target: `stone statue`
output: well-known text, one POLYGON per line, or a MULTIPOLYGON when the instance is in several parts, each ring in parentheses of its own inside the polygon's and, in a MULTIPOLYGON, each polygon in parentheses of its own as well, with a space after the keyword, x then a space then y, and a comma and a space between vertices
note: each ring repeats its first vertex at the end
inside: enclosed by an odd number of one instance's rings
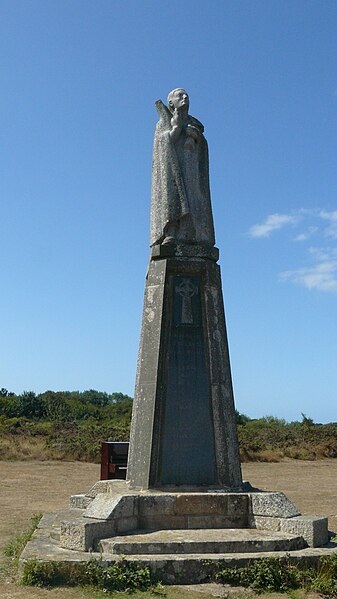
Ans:
POLYGON ((156 103, 159 119, 155 131, 153 153, 150 241, 151 246, 159 244, 205 244, 213 246, 215 242, 213 221, 210 197, 208 150, 207 142, 203 134, 204 127, 197 119, 188 114, 189 104, 189 97, 184 89, 178 88, 170 92, 168 96, 168 108, 159 99, 156 103))

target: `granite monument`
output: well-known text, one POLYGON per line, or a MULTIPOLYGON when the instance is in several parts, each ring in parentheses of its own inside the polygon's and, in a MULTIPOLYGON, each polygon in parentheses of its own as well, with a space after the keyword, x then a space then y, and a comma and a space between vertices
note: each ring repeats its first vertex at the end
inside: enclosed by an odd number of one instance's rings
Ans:
POLYGON ((169 94, 167 108, 158 100, 159 121, 155 131, 151 215, 151 251, 146 282, 128 465, 128 480, 99 480, 86 493, 71 496, 69 509, 44 515, 37 530, 21 555, 20 567, 31 561, 54 562, 54 568, 72 574, 74 566, 96 560, 105 567, 123 558, 141 567, 148 566, 156 578, 170 584, 191 584, 207 580, 219 563, 224 567, 242 566, 270 555, 307 563, 318 563, 321 556, 336 554, 336 546, 328 543, 327 518, 303 515, 282 492, 264 492, 242 482, 229 358, 218 256, 218 251, 214 246, 214 232, 209 189, 207 145, 201 123, 188 114, 189 95, 180 87, 169 94))
POLYGON ((196 118, 189 115, 189 96, 184 89, 178 88, 169 93, 167 107, 159 99, 156 103, 159 117, 154 136, 150 231, 151 253, 146 283, 128 467, 128 478, 131 488, 142 489, 171 486, 240 488, 242 482, 229 358, 218 256, 218 250, 214 247, 215 239, 210 195, 208 149, 203 126, 196 118))

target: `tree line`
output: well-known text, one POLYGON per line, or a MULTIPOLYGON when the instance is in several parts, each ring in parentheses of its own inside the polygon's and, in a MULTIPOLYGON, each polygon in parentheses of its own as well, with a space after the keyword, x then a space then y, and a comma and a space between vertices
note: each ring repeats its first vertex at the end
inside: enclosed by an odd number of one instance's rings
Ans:
MULTIPOLYGON (((120 392, 107 393, 91 389, 84 391, 46 391, 40 394, 30 391, 25 391, 18 395, 4 388, 0 390, 0 459, 21 459, 24 453, 26 459, 74 459, 86 461, 99 461, 101 441, 129 441, 129 436, 133 401, 131 397, 120 392)), ((303 413, 300 421, 288 422, 281 418, 270 416, 254 419, 237 411, 236 416, 241 457, 242 461, 277 461, 287 458, 312 460, 337 457, 337 423, 318 424, 303 413)))
POLYGON ((32 391, 25 391, 18 395, 1 387, 0 392, 0 415, 10 418, 24 418, 34 420, 63 421, 85 420, 91 418, 102 420, 124 416, 127 421, 131 417, 132 403, 132 398, 120 392, 107 393, 92 389, 84 391, 53 391, 49 390, 39 395, 32 391))

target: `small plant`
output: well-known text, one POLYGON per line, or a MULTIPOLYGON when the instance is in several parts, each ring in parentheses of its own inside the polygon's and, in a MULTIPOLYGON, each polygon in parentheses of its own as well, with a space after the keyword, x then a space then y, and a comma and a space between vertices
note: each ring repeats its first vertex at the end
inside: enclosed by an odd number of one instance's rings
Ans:
POLYGON ((3 551, 6 557, 10 557, 14 559, 18 559, 26 544, 30 540, 40 521, 42 517, 41 512, 32 516, 31 520, 31 524, 28 530, 18 533, 13 539, 8 542, 3 551))

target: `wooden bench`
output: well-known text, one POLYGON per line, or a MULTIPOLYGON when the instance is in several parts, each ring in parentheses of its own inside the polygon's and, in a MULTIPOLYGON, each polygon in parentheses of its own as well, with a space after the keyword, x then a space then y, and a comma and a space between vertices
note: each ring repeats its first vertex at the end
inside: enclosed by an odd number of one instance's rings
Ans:
POLYGON ((101 442, 101 473, 100 480, 119 479, 126 479, 127 463, 129 446, 129 442, 101 442))

